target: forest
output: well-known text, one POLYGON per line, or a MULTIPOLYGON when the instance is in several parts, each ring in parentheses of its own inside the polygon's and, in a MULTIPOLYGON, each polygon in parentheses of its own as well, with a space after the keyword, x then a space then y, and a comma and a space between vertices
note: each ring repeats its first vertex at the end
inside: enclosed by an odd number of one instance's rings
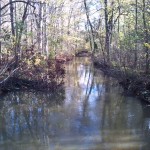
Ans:
MULTIPOLYGON (((145 77, 144 82, 149 89, 148 75, 149 77, 149 65, 150 33, 150 1, 146 0, 129 0, 125 1, 121 0, 78 0, 74 1, 70 0, 4 0, 0 0, 0 69, 1 89, 4 91, 20 88, 44 88, 51 89, 55 85, 62 85, 65 72, 65 69, 63 63, 71 59, 79 53, 86 51, 92 55, 93 62, 105 70, 109 68, 118 69, 126 75, 145 77)), ((128 85, 130 81, 127 79, 124 84, 128 85)))
POLYGON ((0 0, 0 150, 149 150, 150 146, 150 0, 0 0))

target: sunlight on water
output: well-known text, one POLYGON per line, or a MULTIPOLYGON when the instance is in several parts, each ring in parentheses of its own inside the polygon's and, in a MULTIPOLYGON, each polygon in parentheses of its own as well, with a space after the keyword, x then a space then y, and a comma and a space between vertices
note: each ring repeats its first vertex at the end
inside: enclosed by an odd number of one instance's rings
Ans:
POLYGON ((65 87, 56 93, 28 92, 22 92, 10 93, 5 96, 1 97, 0 104, 0 150, 149 150, 150 144, 150 112, 147 104, 143 104, 137 99, 130 97, 125 97, 122 93, 122 89, 113 78, 109 78, 103 75, 101 71, 94 69, 88 58, 81 58, 73 61, 66 65, 65 87))

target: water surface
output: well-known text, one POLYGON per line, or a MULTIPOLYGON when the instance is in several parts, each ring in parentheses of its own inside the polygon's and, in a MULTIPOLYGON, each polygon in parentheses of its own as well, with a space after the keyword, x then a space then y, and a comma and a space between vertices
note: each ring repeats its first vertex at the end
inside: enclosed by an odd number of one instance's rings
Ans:
POLYGON ((148 104, 143 103, 135 98, 124 96, 122 88, 117 83, 115 79, 104 76, 101 71, 94 69, 88 58, 78 58, 66 65, 65 87, 56 93, 28 92, 13 92, 0 97, 0 150, 150 150, 150 108, 148 104))

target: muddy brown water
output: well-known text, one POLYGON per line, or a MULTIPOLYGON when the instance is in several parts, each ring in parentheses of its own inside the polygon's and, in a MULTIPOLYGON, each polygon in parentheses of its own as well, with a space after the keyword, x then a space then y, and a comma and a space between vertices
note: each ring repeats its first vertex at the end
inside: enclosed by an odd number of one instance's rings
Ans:
POLYGON ((92 65, 89 58, 79 58, 66 64, 66 69, 65 86, 59 92, 53 93, 31 92, 12 92, 0 97, 0 150, 150 150, 150 106, 147 104, 142 102, 136 98, 124 96, 122 88, 118 85, 115 79, 105 76, 100 70, 96 70, 92 65))

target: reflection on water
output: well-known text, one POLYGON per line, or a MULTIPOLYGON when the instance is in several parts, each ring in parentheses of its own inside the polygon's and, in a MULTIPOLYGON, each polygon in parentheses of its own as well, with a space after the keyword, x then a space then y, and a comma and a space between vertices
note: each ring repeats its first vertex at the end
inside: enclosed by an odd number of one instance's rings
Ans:
POLYGON ((146 104, 142 104, 139 100, 128 97, 122 96, 122 90, 114 79, 104 76, 100 71, 93 68, 93 67, 87 58, 74 60, 74 61, 65 66, 67 70, 66 75, 65 87, 57 93, 23 92, 10 93, 5 96, 0 98, 0 150, 149 150, 150 144, 150 107, 146 104))

